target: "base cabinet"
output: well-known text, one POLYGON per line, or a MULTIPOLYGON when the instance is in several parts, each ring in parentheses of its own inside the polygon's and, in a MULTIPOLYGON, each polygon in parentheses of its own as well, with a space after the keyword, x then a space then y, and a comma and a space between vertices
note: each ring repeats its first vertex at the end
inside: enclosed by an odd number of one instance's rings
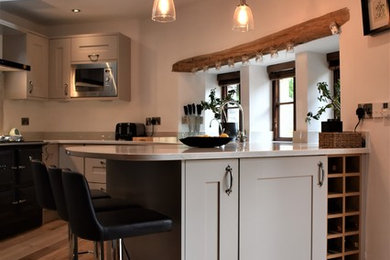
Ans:
POLYGON ((185 238, 184 259, 189 260, 216 260, 220 259, 227 260, 237 260, 238 256, 238 159, 232 159, 230 160, 210 160, 186 161, 185 166, 185 238))
POLYGON ((284 158, 266 158, 244 159, 240 160, 240 237, 239 241, 240 255, 239 260, 265 259, 280 260, 290 259, 295 260, 313 260, 326 259, 326 196, 327 190, 326 175, 326 157, 288 157, 284 158))
MULTIPOLYGON (((70 144, 71 145, 59 145, 59 162, 58 166, 61 168, 67 168, 74 171, 84 174, 88 182, 91 189, 95 189, 106 190, 106 159, 98 159, 92 158, 71 156, 66 153, 66 148, 73 146, 78 146, 70 144)), ((87 144, 82 144, 83 146, 87 144)))
POLYGON ((35 194, 35 188, 33 184, 32 171, 30 164, 30 157, 34 159, 41 159, 42 149, 40 145, 31 145, 21 146, 4 146, 0 148, 0 240, 8 237, 42 225, 42 210, 36 201, 35 194))

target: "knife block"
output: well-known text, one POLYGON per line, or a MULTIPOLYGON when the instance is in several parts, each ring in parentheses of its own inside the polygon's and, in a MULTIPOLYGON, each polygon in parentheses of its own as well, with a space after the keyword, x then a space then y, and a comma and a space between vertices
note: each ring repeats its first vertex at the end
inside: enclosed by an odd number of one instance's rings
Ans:
POLYGON ((204 124, 203 123, 203 116, 192 115, 182 116, 182 124, 184 124, 188 125, 188 133, 190 136, 194 135, 198 135, 200 132, 200 125, 204 124))

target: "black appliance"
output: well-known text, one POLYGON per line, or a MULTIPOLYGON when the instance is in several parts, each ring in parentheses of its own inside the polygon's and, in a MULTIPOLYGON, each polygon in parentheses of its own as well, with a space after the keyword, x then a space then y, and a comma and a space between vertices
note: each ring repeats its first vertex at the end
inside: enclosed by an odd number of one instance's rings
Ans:
POLYGON ((28 65, 23 64, 7 60, 3 59, 0 59, 0 71, 30 71, 31 69, 32 68, 28 65))
POLYGON ((134 136, 135 137, 142 137, 146 136, 146 134, 145 125, 141 123, 130 123, 126 122, 128 123, 117 123, 115 130, 115 140, 123 140, 132 141, 134 136))
POLYGON ((36 159, 41 160, 42 156, 42 144, 35 144, 31 145, 20 143, 16 144, 2 144, 0 147, 0 231, 0 239, 2 239, 17 234, 38 226, 42 225, 42 210, 36 201, 32 175, 32 171, 29 157, 36 159))

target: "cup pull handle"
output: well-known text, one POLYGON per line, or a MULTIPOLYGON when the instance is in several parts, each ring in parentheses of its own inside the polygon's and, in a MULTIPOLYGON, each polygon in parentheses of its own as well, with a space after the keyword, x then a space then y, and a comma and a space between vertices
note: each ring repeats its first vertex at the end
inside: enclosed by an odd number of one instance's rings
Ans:
POLYGON ((97 62, 99 58, 99 54, 90 54, 89 56, 88 54, 88 58, 93 62, 97 62))

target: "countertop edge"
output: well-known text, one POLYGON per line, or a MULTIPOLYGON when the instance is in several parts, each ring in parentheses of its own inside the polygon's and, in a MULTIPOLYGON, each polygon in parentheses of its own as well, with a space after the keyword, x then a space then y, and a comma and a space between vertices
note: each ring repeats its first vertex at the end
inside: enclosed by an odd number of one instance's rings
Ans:
POLYGON ((306 156, 323 156, 345 154, 369 154, 369 148, 342 148, 328 149, 310 148, 304 149, 278 150, 273 149, 263 150, 241 151, 236 151, 214 150, 199 148, 201 149, 194 149, 190 148, 186 149, 181 144, 180 149, 183 149, 176 152, 160 152, 157 150, 153 152, 134 149, 130 147, 128 151, 115 151, 116 146, 110 147, 116 152, 106 152, 98 149, 102 148, 98 146, 92 147, 69 147, 66 149, 68 154, 73 156, 97 158, 101 159, 116 160, 145 161, 161 161, 184 160, 220 159, 229 158, 238 158, 283 157, 306 156))

